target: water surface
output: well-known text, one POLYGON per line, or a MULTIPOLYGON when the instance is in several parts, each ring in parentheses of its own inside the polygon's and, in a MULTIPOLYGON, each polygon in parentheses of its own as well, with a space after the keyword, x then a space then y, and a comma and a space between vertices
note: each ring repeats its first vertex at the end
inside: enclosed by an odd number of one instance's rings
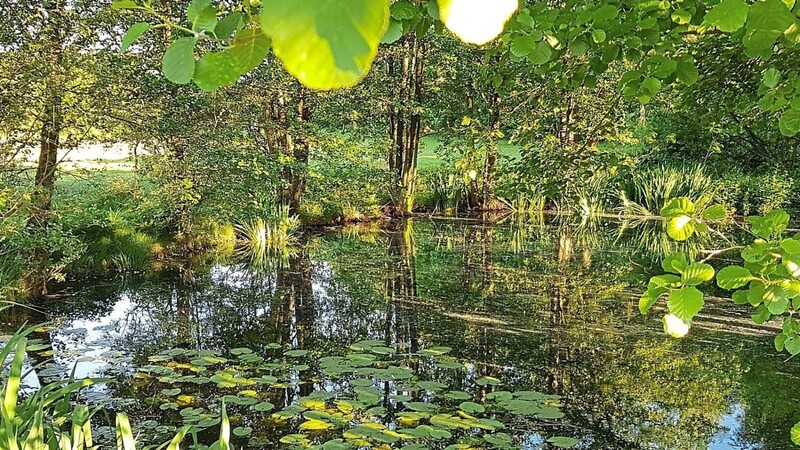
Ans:
MULTIPOLYGON (((168 433, 164 425, 181 425, 183 408, 215 405, 219 397, 245 389, 204 386, 182 389, 194 397, 174 408, 167 392, 171 386, 145 370, 165 349, 214 350, 234 361, 230 350, 243 348, 268 358, 289 349, 310 349, 310 354, 291 360, 285 369, 286 381, 259 395, 278 410, 324 391, 336 393, 343 386, 320 373, 321 358, 346 355, 351 344, 366 339, 380 341, 397 352, 393 357, 414 370, 413 380, 435 380, 480 402, 499 390, 531 390, 559 396, 563 418, 510 418, 506 431, 520 448, 551 448, 545 441, 550 436, 574 436, 580 440, 577 449, 792 449, 788 429, 800 419, 799 366, 775 351, 771 343, 774 330, 754 325, 746 312, 723 300, 710 302, 686 339, 674 340, 662 334, 658 311, 644 317, 638 313, 637 296, 663 243, 662 237, 640 230, 621 232, 617 223, 576 224, 565 218, 520 226, 513 221, 494 225, 468 220, 415 220, 381 228, 375 225, 307 235, 290 255, 257 267, 245 262, 228 261, 166 267, 148 274, 65 284, 61 291, 69 296, 46 307, 59 326, 37 336, 54 344, 56 365, 40 377, 62 376, 76 364, 77 376, 112 376, 121 381, 92 391, 93 400, 112 400, 108 407, 129 410, 145 432, 168 433), (461 365, 460 369, 446 369, 401 356, 441 346, 453 349, 447 356, 461 365), (476 383, 487 378, 500 380, 497 386, 476 383)), ((254 430, 234 440, 237 445, 259 447, 286 446, 278 438, 298 431, 297 423, 281 424, 249 407, 233 405, 233 425, 254 430)), ((406 380, 374 383, 388 395, 381 402, 392 416, 403 407, 394 399, 407 395, 420 402, 435 401, 435 393, 411 389, 406 380)), ((311 440, 324 441, 332 436, 310 433, 311 440)))

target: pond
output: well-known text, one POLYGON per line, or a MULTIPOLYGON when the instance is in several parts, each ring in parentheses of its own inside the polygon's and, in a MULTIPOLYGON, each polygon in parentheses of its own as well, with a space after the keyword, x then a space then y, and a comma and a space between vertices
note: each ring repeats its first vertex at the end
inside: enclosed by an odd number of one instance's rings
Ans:
MULTIPOLYGON (((188 422, 204 428, 197 439, 211 443, 218 432, 223 398, 237 447, 303 447, 325 443, 325 450, 359 447, 394 448, 554 448, 560 446, 588 449, 792 449, 788 430, 800 417, 799 365, 773 349, 774 327, 753 325, 748 312, 722 299, 709 302, 687 338, 676 340, 664 335, 657 311, 645 317, 638 312, 637 300, 664 240, 639 229, 621 231, 618 222, 576 223, 569 219, 551 218, 545 221, 518 223, 513 219, 490 225, 478 221, 417 219, 387 226, 365 225, 309 234, 287 254, 261 265, 227 261, 207 261, 165 266, 147 274, 63 284, 60 300, 47 303, 47 314, 57 325, 36 335, 54 350, 30 355, 34 361, 53 355, 55 362, 27 382, 67 376, 74 366, 77 376, 111 377, 117 381, 88 390, 84 399, 128 412, 142 437, 165 440, 176 427, 188 422)), ((19 310, 10 322, 39 319, 19 310)))

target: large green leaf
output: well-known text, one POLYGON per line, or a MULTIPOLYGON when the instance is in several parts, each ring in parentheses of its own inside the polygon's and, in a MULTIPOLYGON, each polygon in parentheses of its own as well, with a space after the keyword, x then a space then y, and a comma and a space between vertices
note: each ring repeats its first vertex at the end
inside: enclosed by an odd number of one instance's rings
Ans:
POLYGON ((697 225, 696 220, 689 216, 683 215, 669 219, 667 226, 667 233, 669 237, 679 241, 684 241, 693 235, 696 230, 697 225))
POLYGON ((639 310, 641 314, 646 314, 650 309, 659 299, 662 295, 668 292, 668 288, 656 288, 652 289, 649 289, 644 292, 639 301, 639 310))
POLYGON ((789 27, 795 23, 795 16, 781 0, 761 0, 754 3, 750 8, 747 18, 745 35, 743 39, 746 54, 751 57, 759 56, 768 58, 772 52, 772 46, 780 35, 789 27))
POLYGON ((261 21, 263 30, 272 40, 274 53, 283 63, 288 71, 306 86, 315 89, 331 89, 349 87, 359 82, 368 72, 389 22, 389 0, 316 0, 312 2, 305 0, 265 0, 261 21))
POLYGON ((737 289, 744 286, 754 278, 750 271, 744 267, 736 266, 729 266, 720 270, 717 276, 717 283, 721 288, 730 290, 737 289))
POLYGON ((688 197, 680 197, 671 199, 670 199, 660 211, 661 216, 667 218, 673 218, 681 216, 692 216, 696 209, 694 203, 688 197))
POLYGON ((194 48, 196 43, 196 38, 181 38, 172 43, 162 58, 162 71, 166 78, 172 82, 178 84, 187 84, 192 80, 195 70, 194 48))
POLYGON ((446 27, 466 42, 481 45, 490 41, 499 35, 503 30, 505 24, 511 17, 518 7, 518 0, 494 0, 490 1, 470 0, 438 0, 440 16, 446 27))
POLYGON ((150 24, 145 22, 140 22, 133 25, 123 37, 120 49, 120 53, 124 53, 140 36, 150 29, 150 24))
POLYGON ((682 253, 675 253, 665 258, 662 262, 662 268, 667 272, 677 274, 682 274, 689 264, 686 256, 682 253))
POLYGON ((237 29, 241 28, 244 24, 243 16, 241 12, 235 11, 220 20, 214 30, 215 35, 220 39, 228 39, 237 29))
POLYGON ((685 84, 690 85, 695 83, 699 77, 699 72, 695 66, 695 62, 692 56, 688 55, 679 58, 676 70, 678 80, 685 84))
POLYGON ((743 0, 724 0, 718 4, 705 16, 704 21, 705 24, 719 28, 722 32, 733 32, 738 30, 744 26, 747 19, 749 8, 748 4, 743 0))
POLYGON ((668 296, 668 307, 671 313, 686 322, 691 321, 699 312, 704 304, 703 295, 701 291, 694 287, 685 287, 674 291, 668 296))
POLYGON ((711 265, 703 263, 692 263, 683 271, 681 280, 684 285, 689 286, 695 286, 713 279, 715 271, 711 265))
POLYGON ((254 69, 260 65, 269 53, 270 47, 270 40, 260 29, 248 28, 237 32, 229 52, 236 60, 235 64, 237 69, 240 74, 246 73, 254 69))
POLYGON ((514 56, 521 57, 525 57, 531 54, 535 49, 537 44, 541 40, 537 40, 534 36, 526 35, 521 35, 512 39, 509 45, 509 49, 514 56))
POLYGON ((529 59, 533 64, 538 65, 543 64, 549 61, 552 56, 552 47, 546 42, 543 41, 538 43, 533 51, 529 55, 529 59))
POLYGON ((791 108, 787 108, 782 114, 779 120, 779 127, 782 134, 786 136, 794 136, 800 132, 800 110, 791 108))
POLYGON ((195 84, 203 90, 207 92, 211 92, 222 86, 227 86, 235 83, 239 76, 237 60, 232 54, 226 51, 205 54, 197 63, 194 78, 195 84))
POLYGON ((727 217, 727 212, 726 208, 722 205, 714 205, 707 208, 703 211, 701 215, 703 219, 708 220, 721 220, 727 217))
POLYGON ((800 422, 798 422, 792 427, 791 432, 791 439, 794 444, 800 446, 800 422))

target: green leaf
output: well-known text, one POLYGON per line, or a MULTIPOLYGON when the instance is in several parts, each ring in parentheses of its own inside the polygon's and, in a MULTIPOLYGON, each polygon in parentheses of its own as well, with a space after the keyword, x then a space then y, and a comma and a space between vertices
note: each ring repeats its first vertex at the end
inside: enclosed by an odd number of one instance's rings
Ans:
POLYGON ((695 62, 692 56, 686 55, 679 59, 676 69, 677 77, 679 81, 687 85, 691 85, 695 83, 699 77, 699 73, 695 66, 695 62))
POLYGON ((216 17, 218 12, 216 8, 209 6, 198 12, 198 13, 192 22, 192 31, 213 31, 216 27, 218 22, 216 17))
POLYGON ((144 9, 144 7, 138 5, 135 1, 129 0, 117 0, 112 3, 111 8, 114 9, 144 9))
POLYGON ((570 448, 576 446, 579 442, 579 440, 571 437, 556 436, 558 437, 551 437, 546 441, 551 444, 555 447, 562 448, 570 448))
POLYGON ((177 84, 185 84, 189 83, 194 75, 195 69, 194 49, 196 42, 195 38, 184 37, 179 39, 172 43, 164 55, 162 61, 162 71, 165 77, 170 81, 177 84))
POLYGON ((210 7, 211 7, 211 0, 192 0, 187 8, 187 18, 190 23, 194 23, 195 21, 202 11, 210 7))
POLYGON ((749 270, 743 267, 737 266, 729 266, 720 270, 717 276, 717 283, 721 288, 731 290, 737 289, 744 286, 752 280, 755 279, 749 270))
POLYGON ((756 309, 751 316, 753 321, 758 324, 764 324, 770 319, 771 315, 769 311, 765 305, 759 305, 756 309))
POLYGON ((714 277, 715 270, 711 265, 703 263, 693 263, 686 268, 682 274, 681 280, 684 285, 693 286, 709 281, 714 277))
POLYGON ((686 256, 682 253, 675 253, 665 258, 662 262, 662 268, 667 272, 681 275, 688 266, 688 261, 686 256))
POLYGON ((140 22, 131 26, 127 33, 123 37, 120 49, 120 53, 124 53, 137 39, 150 29, 151 25, 145 22, 140 22))
POLYGON ((552 56, 552 49, 550 45, 546 42, 542 41, 537 44, 535 48, 528 56, 528 57, 532 64, 536 65, 540 65, 545 63, 549 61, 552 56))
POLYGON ((797 334, 793 334, 788 336, 784 342, 784 349, 793 356, 800 354, 800 338, 797 334))
POLYGON ((583 36, 578 36, 569 43, 568 47, 570 52, 576 56, 580 56, 586 53, 590 49, 590 45, 587 39, 583 36))
POLYGON ((727 217, 727 212, 726 208, 722 205, 714 205, 707 208, 702 212, 701 217, 706 220, 712 221, 721 220, 727 217))
POLYGON ((220 87, 234 84, 239 79, 238 60, 231 53, 225 51, 221 52, 214 52, 205 54, 197 63, 194 78, 195 84, 203 90, 207 92, 212 92, 220 87))
POLYGON ((232 431, 235 436, 241 437, 246 436, 252 433, 253 429, 250 427, 237 427, 232 430, 232 431))
POLYGON ((259 29, 249 28, 238 31, 228 52, 236 59, 235 65, 239 74, 244 74, 256 68, 262 63, 269 53, 270 47, 270 39, 259 29))
POLYGON ((678 241, 685 241, 695 233, 697 224, 695 220, 692 217, 683 215, 671 218, 667 224, 667 232, 668 236, 678 241))
POLYGON ((244 25, 243 16, 241 12, 236 11, 226 16, 218 22, 214 30, 214 34, 220 39, 227 39, 231 37, 233 33, 244 25))
POLYGON ((417 9, 415 5, 411 2, 407 0, 401 0, 392 4, 390 10, 391 17, 398 20, 411 19, 415 17, 417 13, 417 9))
POLYGON ((691 321, 693 317, 697 315, 704 304, 703 293, 694 287, 685 287, 674 291, 668 296, 668 307, 671 313, 686 322, 691 321))
POLYGON ((718 4, 705 16, 704 21, 705 24, 719 28, 722 32, 735 32, 744 26, 747 19, 749 8, 748 4, 743 0, 724 0, 718 4))
POLYGON ((660 211, 661 216, 667 218, 673 218, 681 216, 692 216, 695 212, 696 208, 693 202, 687 197, 681 197, 670 199, 660 211))
POLYGON ((440 16, 445 26, 465 42, 481 45, 490 41, 496 37, 503 31, 505 24, 518 8, 518 0, 500 0, 484 1, 462 0, 438 0, 440 16))
POLYGON ((650 279, 648 285, 648 289, 667 288, 667 290, 680 287, 680 277, 670 274, 666 274, 664 275, 655 276, 650 279))
POLYGON ((649 289, 644 292, 639 301, 639 309, 641 314, 646 314, 655 303, 659 300, 661 296, 669 291, 667 288, 655 288, 653 289, 649 289))
POLYGON ((791 137, 797 135, 800 131, 800 110, 791 108, 787 108, 781 115, 779 122, 779 127, 782 134, 791 137))
POLYGON ((780 80, 781 76, 780 72, 774 68, 770 68, 766 70, 762 78, 762 82, 765 86, 769 88, 773 88, 777 85, 780 80))
POLYGON ((591 32, 592 40, 596 43, 601 43, 605 41, 607 36, 606 32, 604 30, 600 29, 596 29, 591 32))
POLYGON ((349 87, 359 82, 368 72, 389 22, 389 0, 352 0, 345 2, 338 0, 265 0, 261 19, 263 31, 272 39, 274 53, 283 63, 287 70, 303 84, 314 89, 331 89, 349 87))
POLYGON ((403 26, 401 22, 392 19, 384 35, 381 40, 381 44, 390 44, 395 42, 399 40, 403 35, 403 26))
POLYGON ((791 441, 796 445, 800 446, 800 422, 797 422, 791 429, 790 436, 791 434, 791 441))
POLYGON ((672 13, 671 17, 674 22, 680 25, 684 25, 690 22, 692 17, 690 13, 683 9, 677 9, 672 13))
POLYGON ((747 18, 745 35, 743 41, 746 55, 752 57, 760 56, 767 59, 771 54, 773 45, 779 36, 783 34, 785 30, 795 23, 795 16, 781 0, 761 0, 754 3, 750 8, 747 18))
POLYGON ((537 39, 533 36, 529 35, 521 35, 513 38, 510 43, 509 48, 510 52, 515 56, 520 57, 524 57, 533 53, 536 48, 537 43, 541 42, 541 40, 537 39))

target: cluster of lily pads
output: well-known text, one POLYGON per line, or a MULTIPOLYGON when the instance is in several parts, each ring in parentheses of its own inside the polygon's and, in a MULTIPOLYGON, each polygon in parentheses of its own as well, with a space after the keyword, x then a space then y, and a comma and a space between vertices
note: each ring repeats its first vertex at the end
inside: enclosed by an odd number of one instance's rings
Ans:
MULTIPOLYGON (((354 448, 400 448, 404 450, 489 448, 502 449, 519 448, 522 435, 545 421, 557 421, 563 418, 558 396, 534 391, 511 392, 503 389, 500 379, 488 376, 477 378, 465 363, 451 356, 449 347, 433 347, 415 351, 399 351, 381 341, 364 339, 340 354, 324 356, 302 348, 285 350, 278 344, 266 346, 267 358, 247 348, 232 349, 226 354, 211 350, 169 349, 152 356, 134 377, 134 389, 178 425, 191 425, 200 430, 219 426, 221 405, 225 403, 235 437, 250 446, 263 446, 276 441, 288 448, 339 450, 354 448), (433 379, 432 372, 447 382, 433 379)), ((547 440, 553 447, 570 447, 579 443, 575 438, 556 436, 547 440)))

